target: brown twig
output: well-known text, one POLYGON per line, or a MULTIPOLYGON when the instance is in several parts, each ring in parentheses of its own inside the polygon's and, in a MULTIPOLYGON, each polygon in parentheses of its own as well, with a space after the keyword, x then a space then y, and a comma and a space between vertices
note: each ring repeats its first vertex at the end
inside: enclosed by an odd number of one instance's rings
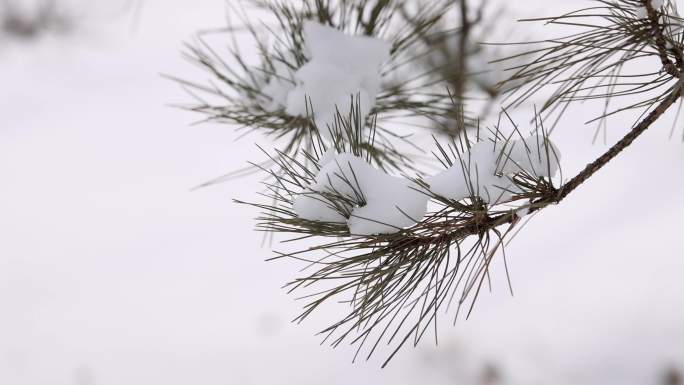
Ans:
POLYGON ((680 77, 680 69, 670 59, 667 53, 668 52, 665 38, 662 32, 662 27, 659 21, 658 22, 659 17, 658 13, 651 3, 651 0, 641 0, 647 10, 648 18, 654 33, 655 38, 655 42, 661 62, 665 71, 672 76, 678 78, 680 77))
POLYGON ((629 133, 613 146, 608 151, 591 163, 580 173, 563 186, 559 191, 556 201, 559 202, 567 196, 625 149, 632 144, 634 140, 644 132, 670 107, 677 102, 682 95, 682 88, 679 84, 651 113, 632 129, 629 133))

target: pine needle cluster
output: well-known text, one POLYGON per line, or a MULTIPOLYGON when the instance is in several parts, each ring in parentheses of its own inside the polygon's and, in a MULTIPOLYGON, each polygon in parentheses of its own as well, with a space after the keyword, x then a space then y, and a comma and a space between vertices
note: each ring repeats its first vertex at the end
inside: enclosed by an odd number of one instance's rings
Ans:
POLYGON ((635 111, 638 121, 679 87, 680 72, 683 64, 684 30, 684 21, 679 15, 675 3, 668 1, 663 7, 656 9, 651 3, 640 0, 597 0, 595 6, 559 16, 524 20, 575 28, 577 32, 562 37, 522 44, 535 47, 518 55, 514 59, 525 57, 526 64, 510 67, 511 75, 507 83, 516 83, 508 93, 507 108, 515 108, 526 104, 534 94, 548 95, 540 111, 545 120, 551 118, 555 127, 572 103, 598 99, 604 106, 602 114, 591 119, 588 123, 597 122, 605 129, 606 118, 617 113, 635 111), (618 99, 626 100, 627 104, 615 105, 618 99))
POLYGON ((459 115, 452 106, 452 98, 443 80, 434 76, 435 70, 423 68, 420 64, 423 57, 430 54, 436 47, 425 42, 424 37, 446 33, 436 28, 451 6, 452 1, 438 0, 420 4, 396 0, 319 0, 285 1, 247 0, 229 4, 229 26, 223 29, 200 32, 194 42, 186 45, 185 57, 211 75, 211 81, 204 83, 177 79, 193 97, 195 102, 181 107, 204 114, 206 119, 229 124, 247 132, 255 131, 284 143, 279 149, 286 154, 294 154, 302 148, 309 149, 316 136, 325 127, 317 127, 311 116, 290 116, 282 109, 275 111, 264 108, 262 101, 269 97, 262 92, 265 84, 278 75, 276 68, 284 66, 293 73, 307 63, 307 53, 302 34, 302 27, 305 21, 312 20, 350 34, 374 37, 391 43, 391 57, 381 70, 383 82, 382 89, 363 129, 374 127, 373 141, 364 143, 375 164, 384 169, 400 170, 412 166, 412 161, 398 145, 416 150, 410 137, 413 133, 433 124, 438 117, 459 115), (261 63, 247 63, 238 39, 246 36, 253 42, 258 52, 261 63), (227 51, 211 42, 217 36, 230 36, 231 44, 227 51), (264 14, 265 22, 253 22, 247 14, 264 14))
POLYGON ((684 62, 684 24, 671 0, 658 8, 649 0, 595 0, 596 6, 558 16, 530 20, 578 29, 575 34, 523 44, 531 49, 501 61, 512 63, 510 79, 501 85, 507 101, 496 124, 481 129, 477 119, 467 119, 464 112, 468 99, 461 88, 465 74, 434 67, 426 69, 419 56, 440 50, 440 39, 457 31, 439 28, 454 3, 465 7, 466 1, 454 2, 435 1, 416 9, 415 3, 386 0, 306 0, 299 2, 252 0, 248 4, 277 18, 275 26, 251 24, 243 11, 240 26, 220 31, 232 35, 247 32, 256 42, 262 61, 258 67, 249 66, 234 43, 230 65, 200 36, 196 45, 188 45, 188 56, 215 77, 211 86, 182 81, 188 89, 215 96, 212 103, 197 96, 197 103, 188 107, 213 119, 286 140, 279 150, 263 150, 270 162, 252 165, 267 173, 261 202, 238 202, 258 207, 257 230, 289 237, 273 259, 295 260, 305 264, 304 274, 287 285, 289 291, 304 292, 305 308, 296 321, 304 320, 323 306, 342 301, 348 312, 320 333, 335 347, 345 342, 357 345, 359 354, 370 357, 382 343, 393 346, 385 365, 407 343, 415 345, 427 335, 436 337, 440 312, 455 309, 452 321, 470 314, 483 287, 488 285, 493 258, 501 254, 507 271, 505 247, 529 219, 547 207, 561 202, 624 150, 682 98, 684 62), (368 120, 362 119, 358 106, 347 114, 337 113, 332 140, 323 139, 313 120, 262 109, 258 102, 264 80, 274 75, 276 62, 296 70, 307 61, 302 34, 303 20, 313 20, 349 33, 376 37, 392 41, 392 58, 383 69, 383 90, 368 120), (334 177, 342 181, 346 191, 339 191, 331 181, 326 190, 311 190, 329 153, 351 153, 379 169, 411 180, 416 190, 429 197, 429 213, 412 226, 387 234, 355 235, 345 223, 303 219, 296 213, 294 201, 304 193, 348 220, 354 209, 368 204, 354 172, 340 164, 334 177), (445 169, 471 167, 469 151, 478 143, 488 140, 497 153, 497 164, 510 161, 510 144, 531 134, 538 139, 526 153, 546 159, 548 170, 532 170, 522 167, 516 172, 497 176, 508 179, 504 199, 484 199, 476 173, 463 172, 470 196, 455 200, 435 193, 424 173, 417 172, 409 156, 393 144, 401 140, 386 125, 394 119, 410 122, 418 116, 434 122, 454 121, 461 129, 434 140, 432 155, 445 169), (604 104, 604 112, 594 120, 602 121, 618 112, 636 112, 636 121, 627 134, 579 173, 569 178, 551 173, 551 159, 559 160, 549 135, 570 105, 591 100, 604 104), (535 115, 531 130, 522 130, 510 117, 507 111, 526 105, 534 95, 545 95, 546 101, 535 115), (418 68, 418 73, 398 82, 391 76, 418 68), (624 106, 612 107, 617 99, 629 101, 624 106))

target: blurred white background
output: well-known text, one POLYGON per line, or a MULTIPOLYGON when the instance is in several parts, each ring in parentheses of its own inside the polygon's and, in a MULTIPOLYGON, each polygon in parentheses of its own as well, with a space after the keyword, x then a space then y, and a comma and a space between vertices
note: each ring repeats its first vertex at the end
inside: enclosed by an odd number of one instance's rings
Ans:
MULTIPOLYGON (((122 4, 103 0, 87 2, 73 33, 25 40, 0 37, 0 385, 179 385, 448 384, 481 385, 485 377, 501 377, 491 384, 658 385, 669 368, 684 369, 684 263, 682 241, 684 144, 681 124, 670 141, 673 113, 638 140, 635 145, 562 204, 537 216, 507 251, 516 296, 510 297, 501 264, 495 266, 496 283, 491 294, 483 295, 472 317, 451 327, 447 316, 442 323, 439 348, 426 339, 418 349, 405 348, 386 370, 378 369, 388 349, 369 362, 351 363, 353 348, 320 346, 315 333, 343 311, 337 307, 299 326, 288 323, 302 306, 279 287, 295 275, 298 267, 285 262, 265 263, 271 249, 261 246, 261 235, 252 231, 254 210, 233 204, 231 198, 253 198, 259 179, 248 178, 193 192, 191 187, 260 158, 251 136, 237 142, 232 128, 213 124, 190 125, 201 117, 165 105, 188 100, 179 86, 161 77, 160 72, 199 80, 205 75, 180 58, 181 43, 199 29, 224 26, 225 3, 220 0, 145 0, 138 16, 121 13, 122 4)), ((595 127, 582 124, 597 113, 596 108, 577 105, 553 136, 564 156, 565 174, 571 175, 607 147, 591 143, 595 127)), ((572 10, 590 2, 557 0, 547 2, 519 1, 527 15, 550 15, 559 10, 572 10)), ((633 116, 610 122, 609 143, 626 130, 633 116)))

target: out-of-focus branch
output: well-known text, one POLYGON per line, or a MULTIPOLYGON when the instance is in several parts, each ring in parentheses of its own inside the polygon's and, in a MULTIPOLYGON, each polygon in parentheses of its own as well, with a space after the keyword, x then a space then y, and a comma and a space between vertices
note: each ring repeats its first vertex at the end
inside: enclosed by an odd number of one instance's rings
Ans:
POLYGON ((21 8, 17 7, 17 3, 11 0, 3 0, 0 4, 0 31, 12 36, 23 38, 34 38, 46 32, 54 32, 61 33, 70 31, 73 27, 75 21, 72 15, 56 0, 45 0, 41 1, 33 13, 22 12, 21 8))
POLYGON ((467 66, 467 55, 465 54, 468 47, 468 43, 472 24, 468 15, 468 0, 460 0, 460 7, 461 27, 459 37, 459 43, 456 73, 454 81, 454 93, 456 98, 460 101, 462 101, 465 93, 467 66))
POLYGON ((471 7, 468 0, 460 0, 459 12, 460 14, 460 27, 458 37, 458 50, 456 54, 456 67, 452 82, 453 92, 455 98, 460 101, 464 100, 470 73, 470 69, 468 63, 471 53, 473 43, 471 42, 473 29, 478 23, 482 22, 482 15, 487 2, 483 1, 478 7, 475 17, 470 16, 471 7))

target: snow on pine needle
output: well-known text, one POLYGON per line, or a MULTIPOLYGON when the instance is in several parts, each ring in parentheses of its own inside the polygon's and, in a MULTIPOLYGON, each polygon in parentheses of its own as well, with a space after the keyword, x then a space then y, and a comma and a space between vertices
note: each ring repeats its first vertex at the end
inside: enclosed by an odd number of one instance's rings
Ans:
POLYGON ((459 156, 459 161, 444 172, 425 179, 430 187, 430 191, 442 197, 453 200, 458 201, 475 196, 487 203, 495 204, 508 201, 517 193, 521 192, 515 185, 512 177, 520 173, 541 177, 553 178, 560 168, 560 153, 556 146, 547 138, 539 135, 534 135, 517 140, 511 140, 500 143, 495 140, 486 140, 475 143, 469 148, 467 153, 459 156))
MULTIPOLYGON (((500 112, 498 123, 483 136, 478 125, 468 131, 462 100, 435 93, 436 79, 421 71, 402 84, 389 80, 414 65, 418 54, 426 53, 425 31, 434 31, 443 14, 428 5, 409 17, 400 3, 389 0, 349 2, 303 0, 298 8, 287 2, 252 2, 271 12, 279 21, 279 28, 267 30, 274 42, 257 39, 263 61, 260 74, 234 54, 242 72, 224 63, 205 43, 191 52, 232 94, 190 83, 185 84, 225 99, 223 105, 202 102, 192 108, 216 119, 287 138, 284 148, 264 151, 272 167, 257 165, 270 176, 263 181, 265 203, 236 201, 259 208, 257 230, 290 236, 273 259, 287 259, 306 263, 305 273, 287 286, 291 292, 307 290, 304 309, 296 321, 303 321, 320 307, 342 303, 347 311, 320 334, 334 346, 349 341, 369 358, 382 343, 393 346, 385 365, 406 343, 418 344, 428 333, 437 337, 438 312, 455 307, 454 322, 465 312, 470 315, 494 265, 494 257, 501 254, 507 275, 505 246, 534 214, 567 198, 657 122, 684 95, 684 64, 682 22, 672 1, 653 3, 649 0, 596 0, 596 6, 556 17, 535 19, 580 29, 572 35, 538 42, 531 50, 510 60, 528 59, 515 67, 507 89, 509 106, 500 112), (616 112, 636 111, 639 115, 627 134, 567 181, 560 170, 560 150, 550 139, 546 119, 555 114, 559 120, 569 105, 594 99, 605 105, 601 120, 616 112), (412 169, 412 157, 392 144, 402 140, 385 124, 393 118, 408 121, 421 116, 437 122, 453 117, 462 129, 444 140, 436 138, 434 154, 445 170, 429 177, 412 169), (507 113, 549 87, 552 92, 540 113, 535 110, 534 128, 523 134, 507 113), (321 67, 332 68, 335 85, 322 85, 321 67), (611 100, 629 95, 639 101, 612 109, 611 100), (362 61, 348 60, 344 53, 361 52, 373 52, 362 61), (324 42, 331 39, 344 48, 333 52, 324 42), (640 8, 646 8, 647 18, 638 17, 640 8), (501 122, 511 122, 512 129, 502 129, 501 122), (350 103, 340 107, 346 92, 350 103), (388 59, 385 42, 390 44, 388 59)), ((246 23, 248 32, 258 38, 256 28, 246 23)))
POLYGON ((394 346, 393 354, 411 338, 417 343, 436 320, 436 311, 452 303, 459 309, 475 299, 493 257, 523 217, 553 202, 557 193, 553 180, 558 172, 559 153, 540 126, 528 137, 519 137, 517 130, 506 137, 498 128, 491 130, 492 138, 469 138, 466 132, 445 146, 438 143, 436 153, 446 170, 430 178, 395 176, 373 167, 362 147, 341 142, 335 147, 315 147, 313 152, 296 157, 280 153, 272 157, 277 166, 269 172, 274 181, 266 181, 268 204, 248 203, 263 210, 256 226, 261 230, 294 236, 286 243, 292 247, 305 238, 307 246, 299 251, 278 253, 277 259, 291 259, 305 262, 314 272, 293 281, 288 287, 293 291, 307 289, 315 293, 304 297, 308 302, 298 320, 304 320, 317 308, 325 304, 340 301, 349 305, 349 314, 321 332, 335 346, 347 340, 362 349, 367 346, 369 358, 381 340, 394 346), (476 187, 493 180, 507 180, 504 187, 492 187, 507 192, 506 199, 491 199, 476 187), (311 247, 311 237, 319 242, 311 247))
MULTIPOLYGON (((311 60, 294 73, 294 87, 287 93, 284 104, 287 114, 304 118, 312 117, 316 126, 323 137, 329 140, 335 135, 333 131, 334 121, 338 111, 346 116, 351 109, 355 107, 354 98, 358 98, 358 103, 361 113, 359 117, 362 121, 366 121, 368 115, 375 104, 381 85, 380 66, 389 60, 391 47, 389 43, 378 39, 362 36, 351 36, 333 28, 310 21, 306 21, 303 26, 303 37, 311 60)), ((279 90, 275 95, 270 95, 272 100, 282 95, 283 91, 279 90)))
POLYGON ((420 191, 420 187, 409 179, 391 176, 373 167, 362 158, 349 153, 333 154, 327 159, 323 158, 319 163, 322 167, 316 176, 315 182, 294 199, 293 208, 299 218, 310 220, 347 224, 350 234, 363 235, 394 233, 411 226, 422 220, 427 211, 428 195, 420 191), (331 194, 336 197, 343 196, 348 200, 333 199, 328 201, 325 197, 331 194))
POLYGON ((459 154, 458 161, 447 170, 431 177, 424 178, 422 184, 405 177, 395 177, 373 167, 361 157, 346 153, 336 154, 334 149, 328 150, 318 163, 321 168, 315 176, 315 181, 294 199, 292 206, 299 219, 347 224, 350 234, 357 235, 390 234, 412 226, 421 221, 426 214, 428 201, 432 194, 449 200, 458 201, 473 197, 489 204, 497 204, 509 201, 523 191, 516 187, 512 178, 519 173, 549 178, 554 177, 560 167, 560 152, 547 138, 536 135, 519 140, 511 140, 501 143, 495 140, 485 140, 472 144, 465 153, 459 154))
POLYGON ((412 165, 412 158, 405 155, 407 148, 419 152, 410 135, 425 132, 420 126, 429 126, 432 119, 455 114, 448 88, 418 63, 432 48, 420 36, 444 33, 433 28, 454 3, 446 0, 432 1, 419 7, 408 7, 408 2, 396 0, 321 1, 317 0, 279 1, 247 0, 229 4, 231 19, 227 28, 199 33, 193 44, 187 44, 186 57, 206 71, 212 79, 206 83, 175 78, 192 96, 195 101, 181 107, 204 114, 208 119, 229 124, 237 129, 258 132, 284 143, 281 147, 284 153, 293 154, 302 148, 311 148, 321 135, 326 141, 338 133, 329 131, 338 114, 349 121, 351 109, 361 109, 355 118, 361 119, 366 131, 374 125, 374 136, 364 144, 368 151, 373 152, 372 163, 383 169, 399 170, 412 165), (250 37, 258 52, 261 63, 248 63, 243 54, 244 49, 237 36, 250 37), (265 22, 251 22, 247 12, 260 12, 265 22), (223 43, 233 41, 227 53, 223 51, 223 43))

